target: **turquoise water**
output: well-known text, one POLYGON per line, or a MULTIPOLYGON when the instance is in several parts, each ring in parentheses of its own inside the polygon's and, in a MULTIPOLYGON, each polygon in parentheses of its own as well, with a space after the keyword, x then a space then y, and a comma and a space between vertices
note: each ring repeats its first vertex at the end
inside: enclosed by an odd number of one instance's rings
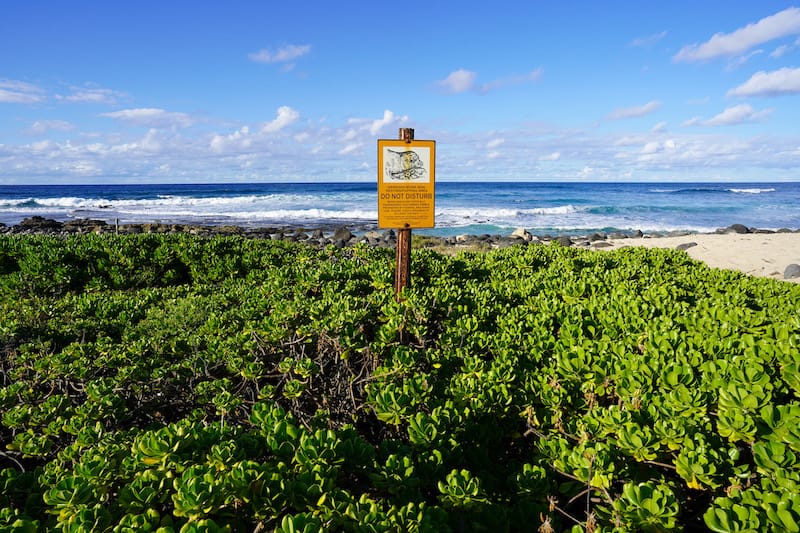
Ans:
MULTIPOLYGON (((505 233, 522 226, 535 233, 585 233, 593 231, 636 230, 653 233, 681 230, 706 232, 735 223, 763 229, 800 229, 800 182, 757 183, 560 183, 443 182, 436 185, 436 228, 421 233, 444 235, 463 233, 505 233)), ((38 215, 63 221, 79 218, 101 219, 111 223, 187 223, 207 225, 274 226, 301 226, 308 227, 346 225, 356 230, 374 229, 377 219, 377 186, 373 183, 269 183, 261 184, 0 186, 0 222, 12 226, 27 217, 38 215)))

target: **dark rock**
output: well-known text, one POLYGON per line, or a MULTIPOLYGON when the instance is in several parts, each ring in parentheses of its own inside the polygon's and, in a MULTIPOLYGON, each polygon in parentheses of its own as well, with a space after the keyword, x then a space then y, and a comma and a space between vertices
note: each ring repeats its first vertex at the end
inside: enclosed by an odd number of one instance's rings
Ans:
POLYGON ((315 229, 312 233, 311 238, 316 239, 318 240, 323 238, 324 236, 322 229, 315 229))
POLYGON ((672 231, 667 234, 668 237, 681 237, 686 236, 691 234, 691 232, 684 230, 674 230, 676 231, 672 231))
POLYGON ((65 229, 78 228, 89 228, 102 227, 107 225, 107 222, 103 220, 83 219, 76 219, 65 222, 63 225, 65 229))
POLYGON ((601 233, 593 233, 589 235, 588 234, 587 238, 589 242, 593 242, 605 240, 606 239, 606 235, 601 233))
POLYGON ((800 265, 796 264, 789 264, 786 268, 784 272, 784 279, 789 279, 800 278, 800 265))
POLYGON ((604 248, 613 247, 613 244, 603 241, 597 241, 592 243, 592 247, 598 249, 604 248))
POLYGON ((779 233, 793 233, 794 231, 788 228, 781 228, 776 231, 779 233))
POLYGON ((630 236, 633 238, 642 238, 644 235, 642 231, 641 230, 637 230, 633 232, 632 232, 630 236))
POLYGON ((745 234, 750 233, 750 229, 741 224, 733 224, 724 229, 724 233, 730 233, 745 234))
POLYGON ((40 216, 36 215, 31 217, 23 219, 19 224, 19 226, 27 230, 46 230, 61 229, 64 224, 53 219, 47 219, 40 216))
POLYGON ((566 236, 560 236, 552 240, 563 246, 568 247, 573 245, 573 242, 570 237, 566 236))
POLYGON ((608 238, 611 239, 626 239, 630 237, 627 233, 617 232, 613 232, 609 234, 608 233, 608 238))
POLYGON ((338 227, 334 232, 332 239, 335 241, 341 241, 347 243, 353 236, 349 229, 345 227, 338 227))
POLYGON ((676 250, 679 250, 684 251, 692 247, 697 246, 697 242, 686 242, 688 243, 683 243, 676 246, 676 250))

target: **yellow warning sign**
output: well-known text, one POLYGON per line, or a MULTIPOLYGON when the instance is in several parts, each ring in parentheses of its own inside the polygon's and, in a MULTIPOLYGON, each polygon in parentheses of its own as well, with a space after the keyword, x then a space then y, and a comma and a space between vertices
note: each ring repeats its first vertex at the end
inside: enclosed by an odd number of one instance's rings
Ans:
POLYGON ((378 140, 378 228, 432 228, 435 224, 435 141, 427 140, 378 140))

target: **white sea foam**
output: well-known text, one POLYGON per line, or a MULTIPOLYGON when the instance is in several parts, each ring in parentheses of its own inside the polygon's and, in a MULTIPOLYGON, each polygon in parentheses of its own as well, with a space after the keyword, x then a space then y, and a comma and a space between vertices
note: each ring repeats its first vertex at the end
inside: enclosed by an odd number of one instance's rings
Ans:
POLYGON ((775 188, 731 188, 726 190, 733 193, 746 194, 759 194, 764 193, 775 192, 775 188))

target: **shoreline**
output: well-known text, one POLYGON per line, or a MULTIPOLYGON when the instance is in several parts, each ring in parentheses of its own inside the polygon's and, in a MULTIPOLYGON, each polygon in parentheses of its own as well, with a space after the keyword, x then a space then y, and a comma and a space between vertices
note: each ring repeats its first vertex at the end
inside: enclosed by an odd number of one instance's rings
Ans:
MULTIPOLYGON (((749 275, 800 283, 800 229, 763 230, 735 224, 712 233, 675 232, 664 234, 646 234, 640 231, 595 233, 577 237, 573 235, 533 235, 523 228, 516 229, 509 235, 459 235, 452 237, 414 235, 412 241, 416 248, 427 248, 450 254, 466 250, 483 251, 517 245, 546 244, 556 241, 562 245, 598 251, 606 251, 635 246, 684 250, 689 256, 713 268, 736 270, 749 275)), ((342 247, 360 243, 381 247, 394 247, 396 239, 394 230, 373 230, 352 232, 345 226, 330 226, 311 228, 295 226, 248 228, 237 226, 203 226, 159 223, 115 225, 101 220, 79 219, 63 222, 35 216, 25 219, 15 226, 0 225, 0 235, 27 235, 38 234, 67 236, 93 233, 98 234, 135 234, 148 233, 171 234, 183 233, 208 237, 229 235, 301 242, 320 247, 331 245, 342 247)))

